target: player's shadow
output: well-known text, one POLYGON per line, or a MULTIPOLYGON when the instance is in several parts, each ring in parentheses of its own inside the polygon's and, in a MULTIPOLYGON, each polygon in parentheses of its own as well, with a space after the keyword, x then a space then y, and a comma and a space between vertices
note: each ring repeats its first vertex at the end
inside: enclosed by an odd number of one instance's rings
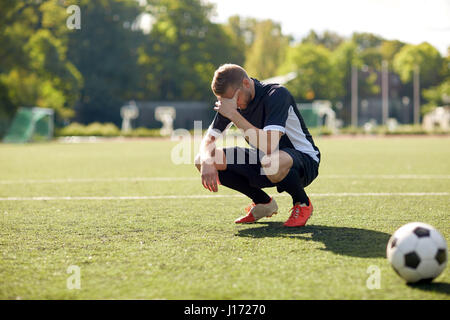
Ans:
POLYGON ((364 229, 344 227, 323 226, 319 225, 309 225, 299 228, 292 228, 284 227, 282 222, 259 222, 246 229, 238 230, 237 236, 254 238, 277 237, 293 238, 301 240, 320 242, 326 246, 322 250, 331 251, 337 254, 363 258, 371 258, 386 257, 386 246, 390 236, 389 234, 377 231, 364 229))

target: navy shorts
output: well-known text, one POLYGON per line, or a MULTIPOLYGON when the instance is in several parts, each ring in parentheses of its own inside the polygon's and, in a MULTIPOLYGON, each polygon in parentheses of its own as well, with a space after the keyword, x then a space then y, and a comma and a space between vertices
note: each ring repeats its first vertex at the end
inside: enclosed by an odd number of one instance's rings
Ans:
MULTIPOLYGON (((251 186, 260 188, 276 187, 265 175, 260 161, 265 154, 258 149, 238 147, 231 147, 229 148, 222 148, 226 156, 227 168, 247 178, 251 186)), ((317 177, 319 164, 308 155, 292 148, 284 148, 279 149, 289 154, 293 160, 293 169, 298 170, 301 181, 301 185, 303 188, 307 186, 317 177)))

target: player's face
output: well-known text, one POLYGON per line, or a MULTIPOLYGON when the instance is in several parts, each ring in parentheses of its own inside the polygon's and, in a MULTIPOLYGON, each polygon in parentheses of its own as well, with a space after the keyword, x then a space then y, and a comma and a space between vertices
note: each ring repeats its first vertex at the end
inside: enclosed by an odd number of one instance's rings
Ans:
POLYGON ((251 91, 243 86, 240 89, 239 96, 238 94, 237 104, 238 108, 243 109, 247 108, 248 105, 252 99, 251 91))
POLYGON ((243 109, 247 108, 248 105, 252 99, 252 95, 250 87, 246 81, 244 81, 242 85, 237 89, 230 87, 228 89, 226 93, 221 97, 223 98, 232 99, 234 96, 237 90, 239 89, 240 91, 237 98, 237 105, 239 109, 243 109))

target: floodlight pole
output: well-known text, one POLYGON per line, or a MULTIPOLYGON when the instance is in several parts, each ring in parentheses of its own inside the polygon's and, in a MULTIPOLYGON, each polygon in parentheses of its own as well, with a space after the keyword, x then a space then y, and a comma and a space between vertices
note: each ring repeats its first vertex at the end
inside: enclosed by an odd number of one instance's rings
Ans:
POLYGON ((51 112, 50 116, 49 125, 49 134, 51 140, 54 136, 54 112, 51 112))
POLYGON ((351 84, 351 125, 355 127, 359 126, 358 125, 358 71, 357 67, 353 65, 352 67, 351 84))
POLYGON ((414 103, 413 101, 414 109, 414 124, 419 124, 420 120, 420 68, 417 64, 414 69, 413 90, 413 97, 414 103))
POLYGON ((389 116, 389 106, 388 89, 389 91, 388 82, 388 63, 385 59, 382 62, 382 75, 381 80, 382 86, 381 84, 382 96, 382 124, 385 125, 387 124, 387 120, 389 116))

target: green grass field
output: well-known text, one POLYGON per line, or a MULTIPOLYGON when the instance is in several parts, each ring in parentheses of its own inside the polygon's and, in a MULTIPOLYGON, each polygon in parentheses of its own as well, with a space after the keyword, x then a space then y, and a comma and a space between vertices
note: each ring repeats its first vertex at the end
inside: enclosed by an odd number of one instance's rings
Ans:
POLYGON ((269 188, 269 193, 275 196, 280 207, 278 215, 251 225, 235 225, 234 220, 241 215, 250 201, 223 186, 216 195, 204 189, 193 165, 174 165, 171 160, 171 150, 178 143, 167 140, 143 140, 69 144, 57 143, 22 145, 0 145, 0 299, 450 299, 450 274, 449 267, 430 285, 408 286, 393 271, 385 257, 385 248, 390 235, 403 224, 417 220, 434 225, 449 241, 450 237, 450 138, 414 137, 398 138, 318 138, 316 142, 323 154, 319 177, 307 189, 315 208, 314 214, 305 228, 288 229, 281 226, 287 218, 291 203, 290 198, 269 188), (67 289, 68 267, 74 265, 80 268, 81 289, 67 289), (371 290, 367 286, 369 266, 379 267, 381 277, 380 288, 371 290))

